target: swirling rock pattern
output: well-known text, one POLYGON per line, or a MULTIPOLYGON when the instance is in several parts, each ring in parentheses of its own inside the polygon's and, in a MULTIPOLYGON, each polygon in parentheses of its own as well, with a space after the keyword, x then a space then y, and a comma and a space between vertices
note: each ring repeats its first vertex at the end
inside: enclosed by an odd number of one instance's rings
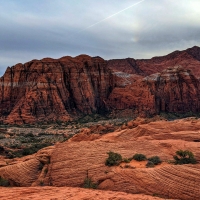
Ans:
POLYGON ((183 120, 167 121, 164 120, 147 123, 141 119, 135 121, 135 128, 125 129, 109 133, 95 137, 89 137, 87 130, 84 140, 84 133, 80 134, 81 141, 77 135, 69 141, 45 148, 39 151, 34 155, 10 161, 9 165, 0 167, 0 175, 11 182, 13 186, 36 186, 40 185, 66 187, 83 187, 84 179, 88 176, 96 183, 98 183, 98 189, 107 190, 118 191, 136 194, 140 193, 150 195, 156 195, 165 198, 192 200, 198 200, 200 195, 200 164, 190 165, 175 165, 170 162, 173 158, 176 151, 181 149, 185 150, 189 150, 193 152, 198 162, 200 162, 200 150, 199 146, 200 136, 199 132, 200 126, 200 120, 193 118, 181 119, 183 120), (144 154, 148 157, 155 156, 159 156, 164 163, 153 168, 145 168, 146 160, 141 163, 134 161, 127 163, 122 163, 118 166, 109 167, 105 165, 105 161, 108 156, 106 152, 113 151, 121 154, 123 158, 130 158, 136 153, 140 153, 144 154))
POLYGON ((191 199, 199 199, 200 191, 199 185, 200 181, 200 165, 178 165, 168 164, 168 160, 173 160, 173 156, 178 149, 188 149, 193 152, 198 161, 200 161, 200 150, 198 142, 192 141, 199 139, 199 132, 200 120, 192 119, 185 120, 178 120, 173 122, 163 121, 154 122, 139 125, 135 128, 107 134, 93 141, 67 142, 57 146, 55 151, 52 152, 50 170, 45 180, 47 184, 55 186, 74 186, 72 187, 82 186, 84 178, 88 175, 95 182, 99 182, 99 188, 109 190, 120 191, 132 193, 156 194, 166 198, 191 199), (153 168, 134 167, 136 163, 129 163, 133 167, 127 168, 122 166, 114 167, 109 167, 105 166, 105 161, 108 151, 112 151, 120 153, 124 158, 128 158, 132 156, 136 153, 142 153, 149 157, 157 155, 165 162, 161 165, 153 168))

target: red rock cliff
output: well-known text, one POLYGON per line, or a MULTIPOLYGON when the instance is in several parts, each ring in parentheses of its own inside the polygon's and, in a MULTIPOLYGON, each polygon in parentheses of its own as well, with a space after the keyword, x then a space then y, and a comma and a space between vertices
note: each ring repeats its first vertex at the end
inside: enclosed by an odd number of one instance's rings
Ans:
POLYGON ((85 55, 74 58, 66 57, 56 60, 48 58, 40 60, 34 60, 23 65, 22 64, 18 64, 11 68, 7 69, 4 75, 0 80, 0 106, 0 112, 6 123, 30 123, 43 120, 59 120, 66 121, 72 119, 80 114, 90 114, 93 112, 100 112, 105 109, 104 101, 112 90, 113 86, 113 78, 112 74, 108 68, 106 68, 106 62, 102 59, 98 57, 92 58, 85 55))
POLYGON ((187 68, 188 69, 192 70, 195 75, 199 78, 200 78, 200 48, 196 46, 193 47, 183 51, 175 51, 165 56, 155 57, 154 57, 150 59, 138 59, 136 60, 131 58, 121 59, 117 59, 109 60, 108 62, 108 66, 115 71, 120 71, 131 74, 136 74, 144 76, 146 76, 150 75, 154 73, 161 72, 168 67, 174 66, 176 65, 180 65, 187 68))
POLYGON ((121 110, 129 108, 129 109, 133 109, 136 114, 140 114, 149 115, 158 114, 161 112, 176 112, 181 113, 188 112, 192 112, 196 113, 200 111, 200 89, 199 80, 192 74, 190 70, 185 69, 180 66, 175 66, 164 70, 160 73, 153 74, 142 79, 137 80, 136 82, 123 88, 115 88, 109 97, 108 103, 111 109, 116 109, 121 110))
POLYGON ((199 82, 200 72, 200 47, 194 47, 183 51, 176 51, 163 57, 155 57, 151 59, 137 60, 132 58, 112 60, 106 61, 99 57, 92 57, 85 55, 78 56, 74 58, 68 56, 58 59, 47 58, 40 60, 33 60, 24 64, 19 64, 7 69, 4 75, 0 80, 0 118, 1 122, 10 123, 34 123, 40 121, 54 121, 58 120, 65 121, 73 120, 83 115, 95 113, 102 113, 106 111, 119 110, 127 109, 138 115, 149 115, 158 114, 162 112, 199 112, 200 106, 199 82))

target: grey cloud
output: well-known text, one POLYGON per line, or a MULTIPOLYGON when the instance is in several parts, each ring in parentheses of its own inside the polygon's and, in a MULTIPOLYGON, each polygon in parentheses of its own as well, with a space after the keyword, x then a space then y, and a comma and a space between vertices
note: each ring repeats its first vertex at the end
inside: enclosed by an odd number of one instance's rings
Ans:
POLYGON ((100 56, 106 59, 130 57, 139 58, 149 58, 153 56, 166 54, 178 49, 184 49, 196 45, 200 45, 200 25, 199 20, 200 12, 196 7, 200 6, 199 0, 194 0, 190 3, 186 0, 179 0, 175 1, 171 0, 147 0, 140 4, 94 26, 87 28, 91 25, 96 23, 109 16, 139 1, 127 0, 123 1, 115 0, 108 1, 104 0, 100 1, 88 0, 84 0, 84 4, 80 1, 69 0, 69 1, 60 0, 52 2, 45 0, 41 1, 37 0, 29 6, 27 2, 23 0, 19 0, 17 5, 14 0, 10 0, 9 3, 2 3, 0 9, 0 45, 0 74, 2 75, 6 67, 13 65, 19 62, 25 62, 35 58, 40 59, 44 57, 49 57, 58 58, 67 55, 75 56, 79 54, 88 54, 92 56, 100 56))

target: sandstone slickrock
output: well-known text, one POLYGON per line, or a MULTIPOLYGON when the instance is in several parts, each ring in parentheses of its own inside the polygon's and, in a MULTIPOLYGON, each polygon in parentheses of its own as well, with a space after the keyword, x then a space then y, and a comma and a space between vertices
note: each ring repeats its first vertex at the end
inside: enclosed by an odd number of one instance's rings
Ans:
POLYGON ((136 60, 131 58, 106 61, 99 57, 92 57, 85 55, 81 55, 74 58, 68 56, 57 59, 46 58, 41 60, 33 60, 24 64, 18 64, 12 67, 8 67, 3 77, 0 78, 0 121, 3 123, 17 124, 28 123, 36 123, 42 121, 70 121, 85 115, 96 113, 102 114, 108 111, 117 113, 116 110, 123 110, 127 109, 135 115, 153 115, 162 112, 194 112, 198 113, 200 108, 199 102, 200 52, 200 47, 195 47, 182 51, 176 51, 168 55, 160 57, 155 57, 151 59, 136 60))
POLYGON ((42 183, 47 186, 62 186, 79 187, 83 186, 84 179, 88 176, 94 181, 98 183, 98 188, 106 190, 119 191, 131 193, 155 194, 167 198, 171 198, 187 200, 197 200, 200 195, 200 164, 176 165, 169 163, 176 151, 181 149, 185 150, 189 150, 193 152, 198 162, 200 162, 200 150, 199 146, 200 136, 199 132, 200 126, 200 120, 193 118, 181 119, 183 120, 167 121, 164 120, 147 123, 141 119, 136 120, 135 124, 135 128, 120 130, 116 132, 112 132, 95 138, 89 136, 86 130, 84 140, 84 133, 80 133, 81 142, 76 134, 75 139, 60 144, 40 150, 37 154, 23 159, 16 164, 11 162, 9 166, 0 167, 0 175, 9 180, 20 185, 29 186, 36 186, 42 183), (108 151, 113 151, 121 154, 123 158, 130 158, 136 153, 140 153, 144 154, 148 157, 155 156, 159 156, 164 163, 153 168, 146 168, 144 163, 136 165, 135 160, 128 163, 123 163, 119 166, 110 167, 104 166, 108 151), (43 169, 38 169, 39 162, 43 164, 43 169), (125 166, 125 164, 131 165, 127 168, 125 166))
POLYGON ((23 186, 40 185, 40 183, 43 179, 46 174, 43 173, 46 167, 48 166, 50 157, 54 148, 53 145, 52 147, 48 147, 41 150, 35 155, 32 155, 21 158, 8 160, 5 160, 6 164, 7 162, 7 167, 1 167, 0 170, 0 176, 5 177, 7 178, 5 179, 9 179, 11 186, 23 186))

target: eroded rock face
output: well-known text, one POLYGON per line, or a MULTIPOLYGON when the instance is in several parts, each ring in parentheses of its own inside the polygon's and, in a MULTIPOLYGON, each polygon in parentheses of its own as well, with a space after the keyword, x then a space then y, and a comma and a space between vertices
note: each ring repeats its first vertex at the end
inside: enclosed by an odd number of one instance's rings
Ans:
POLYGON ((50 59, 48 58, 40 60, 34 60, 23 65, 19 64, 7 69, 4 75, 0 80, 0 113, 6 123, 31 123, 39 121, 53 121, 58 120, 67 121, 72 119, 80 114, 90 114, 94 112, 100 112, 106 108, 104 102, 112 90, 113 86, 113 76, 109 69, 106 68, 106 62, 102 59, 98 57, 92 58, 85 55, 74 58, 68 57, 64 57, 58 60, 50 59))
POLYGON ((115 59, 108 61, 108 66, 115 71, 121 71, 125 73, 134 74, 145 76, 146 76, 150 75, 154 73, 161 72, 168 67, 174 66, 176 65, 180 65, 188 69, 192 70, 196 77, 200 79, 200 48, 196 46, 193 47, 182 51, 175 51, 169 54, 164 56, 154 57, 150 59, 136 59, 136 60, 131 58, 121 59, 115 59))
MULTIPOLYGON (((189 112, 194 112, 198 113, 200 109, 199 83, 200 71, 200 47, 194 47, 183 51, 176 51, 168 55, 160 57, 155 57, 151 59, 137 60, 131 58, 106 61, 99 57, 92 57, 85 55, 81 55, 74 58, 68 56, 57 59, 46 58, 41 60, 33 60, 24 64, 19 64, 7 69, 4 75, 0 80, 0 121, 4 123, 16 124, 29 123, 35 123, 41 121, 68 121, 76 119, 83 115, 95 113, 104 113, 108 111, 115 113, 124 110, 124 115, 131 115, 149 116, 163 112, 178 112, 182 113, 189 112)), ((113 115, 118 117, 118 113, 113 115)))
POLYGON ((158 114, 161 112, 176 112, 180 113, 191 112, 197 113, 200 109, 200 93, 199 80, 192 74, 190 70, 185 69, 180 66, 175 66, 164 70, 160 73, 153 74, 142 79, 140 79, 134 83, 124 88, 115 88, 109 97, 109 106, 113 109, 124 109, 129 108, 134 110, 138 114, 151 115, 158 114))

